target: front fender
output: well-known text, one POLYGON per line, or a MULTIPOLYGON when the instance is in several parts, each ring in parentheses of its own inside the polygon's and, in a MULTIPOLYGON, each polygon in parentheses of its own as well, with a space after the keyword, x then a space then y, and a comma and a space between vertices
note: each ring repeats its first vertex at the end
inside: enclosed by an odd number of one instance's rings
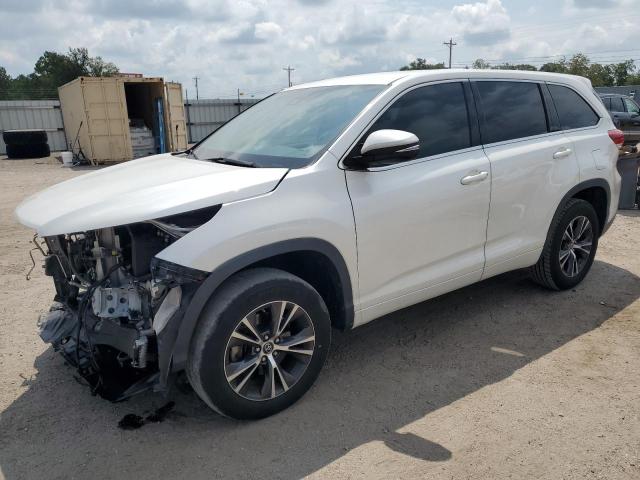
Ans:
MULTIPOLYGON (((344 302, 345 314, 345 328, 350 329, 353 325, 354 316, 353 293, 352 286, 348 270, 344 259, 336 247, 324 240, 313 238, 297 238, 283 241, 257 248, 227 261, 211 272, 195 292, 186 308, 177 328, 177 336, 171 352, 171 371, 179 371, 184 369, 187 364, 189 345, 199 318, 206 304, 223 282, 233 274, 258 262, 283 254, 301 251, 313 251, 324 255, 331 260, 340 278, 344 302)), ((171 346, 165 345, 165 349, 171 346)))

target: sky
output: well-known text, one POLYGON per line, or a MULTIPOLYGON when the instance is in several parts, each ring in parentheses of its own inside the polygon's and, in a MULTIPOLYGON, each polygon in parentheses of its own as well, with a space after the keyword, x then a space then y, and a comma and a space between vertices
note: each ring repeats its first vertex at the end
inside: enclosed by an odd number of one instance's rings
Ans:
POLYGON ((433 62, 448 62, 448 48, 442 43, 453 37, 453 66, 467 66, 480 57, 495 63, 506 61, 538 65, 577 52, 584 52, 594 60, 608 63, 631 58, 640 60, 640 47, 637 43, 640 21, 639 0, 485 0, 474 2, 436 0, 428 1, 406 0, 80 0, 0 0, 0 63, 10 74, 31 73, 36 59, 46 50, 65 52, 70 47, 87 47, 92 56, 98 55, 117 64, 122 72, 141 73, 180 82, 190 98, 196 97, 193 77, 199 77, 199 98, 229 98, 235 96, 238 88, 247 97, 260 97, 287 86, 287 72, 282 68, 291 65, 293 84, 351 74, 395 70, 419 56, 433 62))

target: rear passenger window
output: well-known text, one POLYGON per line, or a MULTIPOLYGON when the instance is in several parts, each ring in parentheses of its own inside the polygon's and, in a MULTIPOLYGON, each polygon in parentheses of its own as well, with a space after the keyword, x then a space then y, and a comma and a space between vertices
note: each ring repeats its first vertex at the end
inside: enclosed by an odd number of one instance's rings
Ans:
POLYGON ((580 95, 570 88, 558 85, 549 84, 548 86, 559 117, 561 125, 564 130, 592 126, 598 123, 599 117, 590 106, 580 95))
POLYGON ((548 129, 546 114, 538 83, 526 82, 492 81, 477 81, 475 84, 480 97, 484 120, 482 124, 482 140, 485 144, 531 136, 546 133, 548 129))
POLYGON ((611 111, 611 98, 609 97, 603 97, 605 98, 601 98, 601 99, 607 110, 611 111))
POLYGON ((610 97, 611 102, 611 106, 610 111, 615 112, 625 112, 624 106, 621 97, 610 97))
POLYGON ((416 135, 420 142, 420 150, 419 157, 425 157, 471 147, 469 120, 462 83, 452 82, 420 87, 405 94, 383 113, 370 130, 371 132, 382 129, 394 129, 407 131, 416 135))

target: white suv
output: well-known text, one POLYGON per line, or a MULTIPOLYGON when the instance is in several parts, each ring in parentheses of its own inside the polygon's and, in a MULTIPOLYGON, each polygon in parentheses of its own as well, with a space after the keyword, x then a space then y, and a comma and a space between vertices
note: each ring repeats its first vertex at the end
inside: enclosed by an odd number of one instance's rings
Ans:
POLYGON ((15 212, 22 223, 36 229, 45 258, 46 273, 54 278, 57 302, 40 322, 41 336, 76 366, 98 394, 116 401, 150 387, 166 391, 175 375, 184 371, 196 392, 209 406, 228 417, 262 418, 288 407, 311 387, 328 355, 332 327, 347 330, 393 311, 510 270, 530 267, 534 280, 556 291, 573 287, 585 277, 594 259, 598 241, 615 217, 620 186, 615 164, 623 139, 587 79, 565 75, 509 71, 437 70, 352 76, 296 86, 262 100, 186 152, 153 156, 87 174, 52 187, 24 201, 15 212))

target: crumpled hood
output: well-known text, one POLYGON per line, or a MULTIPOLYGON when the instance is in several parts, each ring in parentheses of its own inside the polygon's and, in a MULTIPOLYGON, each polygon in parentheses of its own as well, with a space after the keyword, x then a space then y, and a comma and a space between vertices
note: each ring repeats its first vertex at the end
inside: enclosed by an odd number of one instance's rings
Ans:
POLYGON ((39 235, 46 236, 84 231, 144 221, 215 205, 245 199, 270 192, 276 187, 288 170, 284 168, 251 168, 226 165, 163 154, 135 160, 89 173, 55 185, 27 198, 16 208, 15 215, 21 223, 37 230, 39 235))

